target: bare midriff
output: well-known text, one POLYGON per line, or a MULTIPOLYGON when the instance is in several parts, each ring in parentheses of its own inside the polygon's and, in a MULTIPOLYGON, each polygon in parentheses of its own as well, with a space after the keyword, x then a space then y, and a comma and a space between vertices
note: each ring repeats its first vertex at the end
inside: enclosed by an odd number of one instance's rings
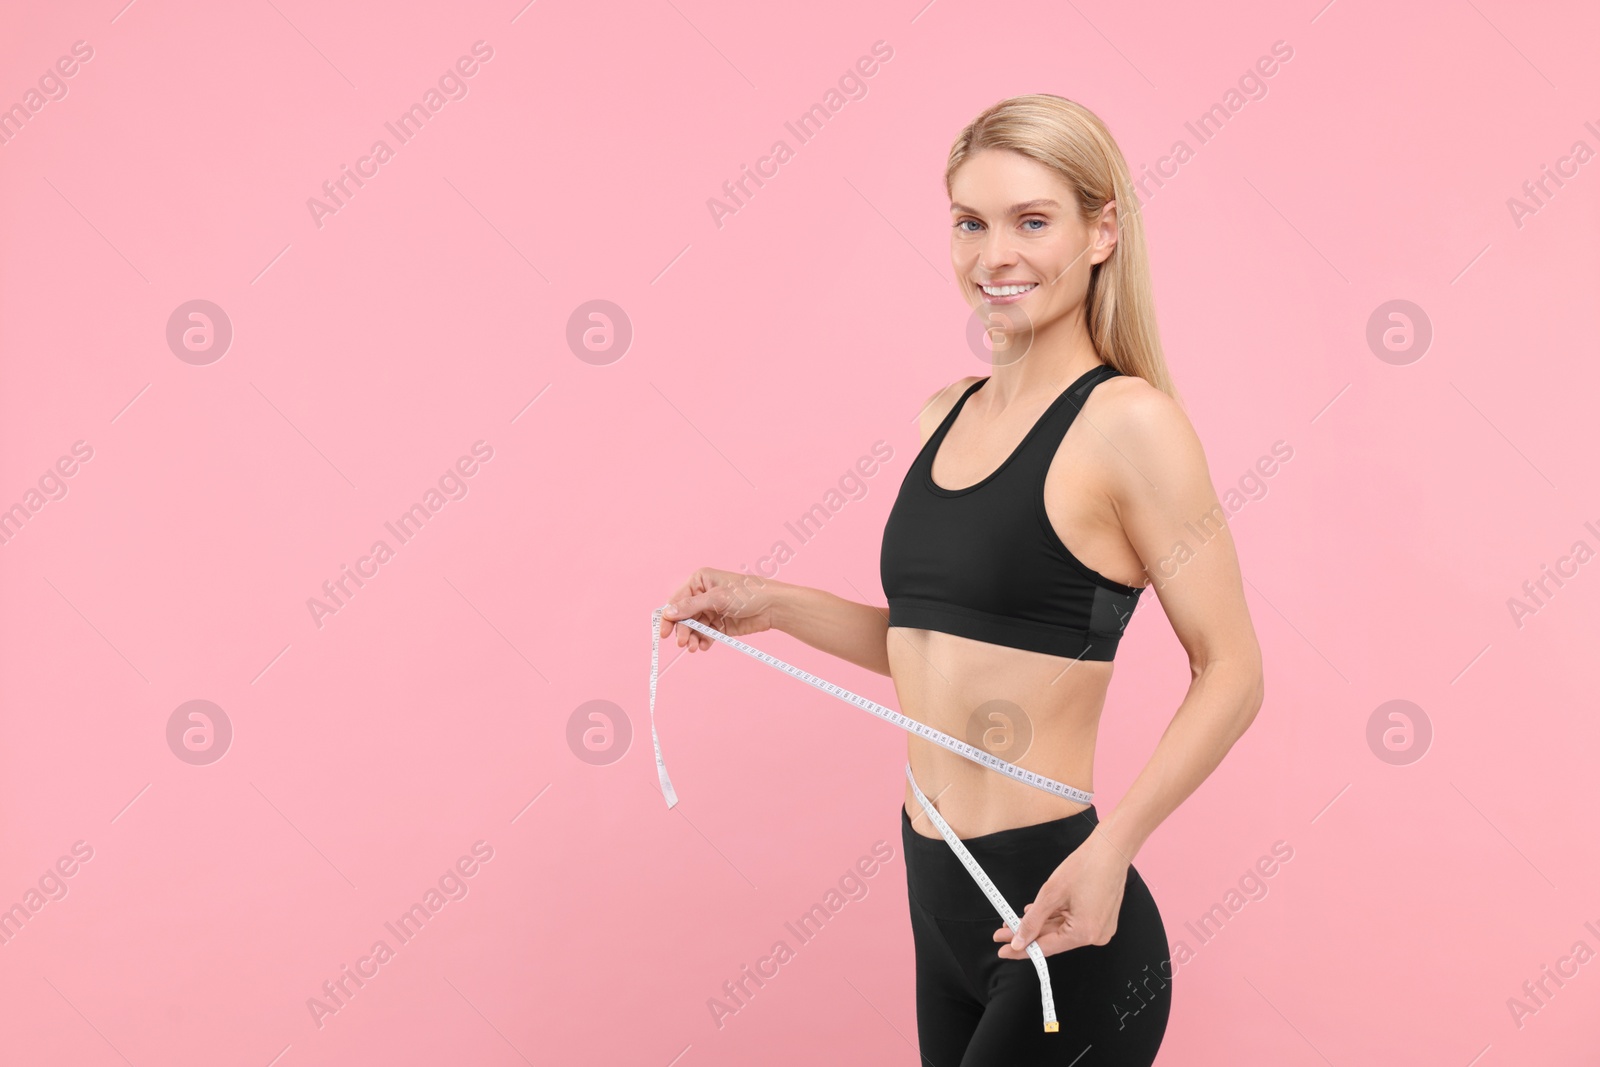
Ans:
MULTIPOLYGON (((935 631, 895 627, 888 629, 888 659, 900 710, 907 716, 1057 782, 1092 793, 1094 757, 1099 721, 1113 670, 1111 661, 1076 660, 988 643, 935 631)), ((960 839, 1071 816, 1088 806, 1017 781, 915 735, 908 735, 908 757, 916 783, 960 839)), ((906 783, 905 808, 917 833, 929 838, 941 838, 906 783)))

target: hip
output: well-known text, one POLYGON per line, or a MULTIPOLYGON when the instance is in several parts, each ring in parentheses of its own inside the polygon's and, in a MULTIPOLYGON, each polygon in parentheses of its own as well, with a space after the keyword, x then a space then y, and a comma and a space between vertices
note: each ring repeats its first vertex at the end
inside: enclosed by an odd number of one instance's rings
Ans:
MULTIPOLYGON (((1039 889, 1066 857, 1086 841, 1098 822, 1097 809, 1091 804, 1068 816, 961 838, 961 842, 1017 913, 1036 897, 1039 889)), ((943 837, 926 837, 915 829, 905 805, 900 806, 902 846, 910 900, 931 916, 954 920, 979 920, 999 924, 996 910, 943 837)), ((1130 863, 1128 891, 1137 906, 1154 911, 1155 903, 1136 868, 1130 863)))

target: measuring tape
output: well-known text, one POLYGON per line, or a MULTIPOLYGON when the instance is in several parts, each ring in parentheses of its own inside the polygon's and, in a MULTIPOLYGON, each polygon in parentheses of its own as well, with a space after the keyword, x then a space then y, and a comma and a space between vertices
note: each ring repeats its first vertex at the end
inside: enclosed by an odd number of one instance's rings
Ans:
MULTIPOLYGON (((797 679, 875 715, 911 733, 938 744, 984 766, 1056 795, 1085 804, 1092 802, 1092 794, 1023 769, 996 756, 820 678, 694 620, 686 619, 673 621, 737 649, 797 679)), ((1008 927, 1015 932, 1021 921, 984 871, 919 788, 908 761, 904 772, 917 800, 1008 927)), ((676 805, 678 798, 665 766, 654 718, 659 670, 660 625, 665 608, 653 610, 649 707, 652 739, 660 786, 669 809, 676 805)), ((1025 947, 1040 980, 1045 1031, 1059 1031, 1045 956, 1035 941, 1025 947)))

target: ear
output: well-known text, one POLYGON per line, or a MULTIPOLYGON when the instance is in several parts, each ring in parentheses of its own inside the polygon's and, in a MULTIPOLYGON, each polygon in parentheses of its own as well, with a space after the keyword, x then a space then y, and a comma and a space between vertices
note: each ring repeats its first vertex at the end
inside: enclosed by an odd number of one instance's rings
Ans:
POLYGON ((1104 205, 1098 219, 1091 227, 1090 238, 1092 247, 1091 258, 1091 265, 1096 265, 1106 260, 1115 249, 1120 233, 1120 219, 1119 206, 1116 200, 1111 200, 1104 205))

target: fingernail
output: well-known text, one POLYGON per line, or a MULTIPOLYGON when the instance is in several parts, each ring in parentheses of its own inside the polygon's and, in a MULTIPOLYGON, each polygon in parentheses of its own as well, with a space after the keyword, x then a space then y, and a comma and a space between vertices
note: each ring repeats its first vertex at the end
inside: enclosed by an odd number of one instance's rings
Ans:
POLYGON ((664 614, 669 615, 677 615, 677 606, 674 604, 668 604, 664 610, 664 614))

